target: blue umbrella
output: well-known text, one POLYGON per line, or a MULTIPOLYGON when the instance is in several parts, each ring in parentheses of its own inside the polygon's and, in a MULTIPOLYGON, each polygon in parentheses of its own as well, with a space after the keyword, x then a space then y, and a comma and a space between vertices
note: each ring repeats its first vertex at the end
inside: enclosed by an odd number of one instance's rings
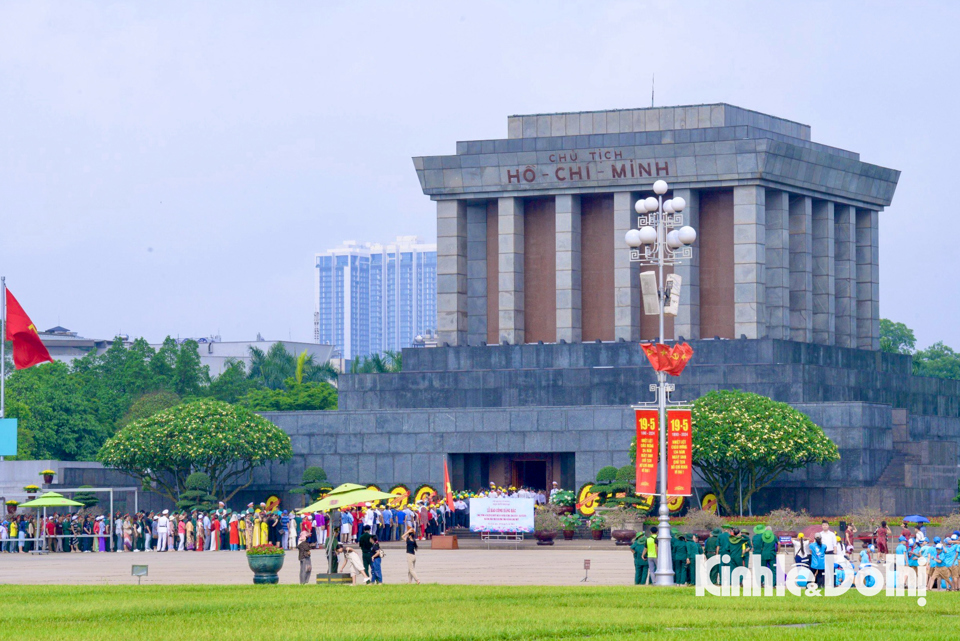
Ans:
POLYGON ((908 516, 904 517, 903 521, 911 523, 929 523, 930 521, 926 517, 918 515, 908 516))

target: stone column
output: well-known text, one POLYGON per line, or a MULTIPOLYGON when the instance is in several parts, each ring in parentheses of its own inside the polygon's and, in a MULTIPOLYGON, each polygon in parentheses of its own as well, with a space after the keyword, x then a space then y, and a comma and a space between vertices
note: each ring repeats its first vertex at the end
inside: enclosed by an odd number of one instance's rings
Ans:
POLYGON ((879 241, 879 213, 873 210, 857 209, 856 214, 856 291, 857 307, 856 311, 857 325, 856 344, 860 349, 879 350, 879 322, 880 318, 879 301, 879 261, 878 257, 879 241))
POLYGON ((466 345, 467 319, 467 227, 466 202, 461 200, 437 200, 437 265, 438 339, 441 344, 445 342, 451 345, 466 345))
POLYGON ((555 207, 556 215, 556 314, 557 322, 556 335, 557 341, 578 342, 582 341, 581 292, 582 275, 581 264, 581 220, 580 197, 576 195, 558 195, 556 199, 555 207))
POLYGON ((637 264, 630 261, 630 249, 626 244, 624 238, 627 231, 635 227, 636 215, 634 208, 635 199, 631 192, 615 192, 614 197, 614 276, 615 298, 614 320, 615 324, 615 338, 631 342, 639 341, 639 298, 639 268, 637 264))
POLYGON ((790 340, 790 259, 789 196, 787 192, 776 190, 766 190, 765 199, 766 245, 765 249, 766 261, 766 310, 767 336, 771 338, 790 340))
POLYGON ((813 259, 813 342, 832 346, 836 341, 835 285, 834 222, 834 202, 815 200, 812 207, 813 259))
POLYGON ((511 344, 523 344, 525 323, 524 308, 524 203, 520 198, 506 197, 498 199, 499 282, 499 331, 501 343, 505 341, 511 344))
POLYGON ((790 262, 790 337, 792 341, 813 342, 813 284, 812 199, 805 196, 795 196, 790 198, 789 208, 790 262))
POLYGON ((467 342, 471 345, 477 345, 487 340, 487 324, 486 315, 487 309, 486 232, 486 205, 468 205, 466 210, 467 222, 467 342))
POLYGON ((735 338, 745 335, 749 339, 763 338, 765 334, 765 284, 765 191, 763 187, 750 185, 734 187, 734 288, 735 338))
POLYGON ((856 332, 856 210, 853 206, 836 204, 834 209, 835 217, 834 231, 835 237, 835 286, 836 344, 843 347, 857 347, 856 332))
MULTIPOLYGON (((674 325, 675 340, 682 336, 686 340, 700 339, 700 285, 699 246, 699 240, 691 246, 692 252, 692 258, 674 267, 674 273, 682 277, 680 306, 674 325)), ((699 233, 700 229, 699 210, 699 192, 689 189, 679 189, 674 191, 674 196, 682 197, 687 203, 686 208, 683 213, 685 224, 691 226, 699 233)))

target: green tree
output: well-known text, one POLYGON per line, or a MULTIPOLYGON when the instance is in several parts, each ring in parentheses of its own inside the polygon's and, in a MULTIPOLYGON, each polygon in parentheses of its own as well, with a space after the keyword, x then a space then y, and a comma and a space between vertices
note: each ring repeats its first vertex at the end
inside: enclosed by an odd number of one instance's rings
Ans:
POLYGON ((232 403, 236 402, 250 391, 257 388, 258 382, 248 378, 244 361, 229 361, 221 374, 212 380, 206 392, 208 396, 217 400, 232 403))
POLYGON ((916 345, 916 339, 912 330, 903 323, 894 322, 888 319, 880 319, 880 349, 885 352, 903 354, 912 354, 916 345))
POLYGON ((291 494, 304 494, 305 498, 304 507, 307 499, 316 499, 323 492, 332 489, 332 485, 328 482, 326 472, 320 467, 312 466, 306 468, 303 473, 301 483, 295 488, 290 491, 291 494))
POLYGON ((18 456, 23 458, 54 459, 70 461, 91 460, 109 434, 111 423, 101 420, 101 409, 106 417, 116 419, 116 408, 102 408, 99 399, 89 393, 81 378, 72 375, 64 362, 52 362, 11 373, 6 382, 7 416, 19 419, 20 439, 32 445, 29 451, 19 446, 18 456))
POLYGON ((180 404, 180 397, 173 392, 160 390, 162 391, 147 393, 137 399, 119 422, 119 426, 125 426, 135 421, 150 417, 162 411, 180 404))
POLYGON ((695 466, 716 495, 721 506, 728 513, 736 512, 727 494, 741 511, 753 494, 767 486, 784 473, 812 464, 824 465, 840 459, 838 449, 821 428, 805 415, 786 404, 755 394, 734 390, 713 391, 695 401, 692 414, 692 459, 695 466))
POLYGON ((375 354, 368 357, 359 357, 353 360, 351 364, 351 373, 387 373, 400 372, 402 369, 402 352, 391 351, 387 351, 382 354, 375 354))
POLYGON ((960 355, 940 340, 926 349, 917 351, 913 357, 913 370, 915 375, 949 379, 960 379, 960 355))
POLYGON ((251 356, 250 378, 256 380, 269 389, 281 389, 287 379, 294 376, 296 368, 296 358, 288 352, 282 343, 276 342, 266 352, 255 346, 249 347, 251 356))
POLYGON ((186 489, 180 495, 180 499, 176 504, 177 509, 182 511, 191 512, 196 510, 207 512, 216 509, 217 498, 210 493, 212 484, 209 476, 201 472, 195 472, 187 477, 184 484, 186 489))
POLYGON ((186 340, 179 346, 174 367, 174 391, 181 396, 196 396, 200 394, 203 387, 209 384, 209 369, 201 364, 198 342, 192 340, 186 340))
POLYGON ((296 383, 293 378, 287 380, 287 388, 282 390, 262 389, 252 390, 238 401, 239 405, 246 407, 254 411, 335 410, 338 398, 337 389, 327 383, 296 383))
POLYGON ((277 426, 242 407, 207 399, 170 408, 149 418, 133 422, 119 431, 103 445, 97 457, 98 461, 139 478, 142 482, 176 501, 186 486, 187 477, 194 472, 204 472, 211 480, 210 494, 223 500, 228 500, 252 483, 254 469, 271 461, 288 462, 292 456, 291 439, 277 426))
MULTIPOLYGON (((92 492, 79 492, 72 497, 74 500, 83 504, 84 508, 96 507, 100 502, 98 497, 92 492)), ((87 485, 80 485, 79 489, 90 488, 93 486, 87 485)))

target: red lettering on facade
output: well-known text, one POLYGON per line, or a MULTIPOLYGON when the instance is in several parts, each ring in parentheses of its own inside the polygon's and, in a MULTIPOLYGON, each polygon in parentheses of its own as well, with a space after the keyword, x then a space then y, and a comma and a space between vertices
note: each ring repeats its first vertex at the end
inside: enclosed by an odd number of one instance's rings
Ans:
POLYGON ((536 173, 532 167, 528 166, 523 172, 523 179, 527 182, 531 182, 535 181, 536 177, 536 173))
POLYGON ((639 177, 643 177, 645 173, 648 176, 652 176, 651 169, 651 163, 649 162, 645 164, 637 162, 637 164, 639 177))
POLYGON ((576 179, 581 181, 583 178, 582 168, 579 166, 570 166, 568 170, 569 174, 569 179, 572 180, 576 179))
POLYGON ((549 162, 553 163, 557 162, 557 155, 555 154, 551 154, 548 158, 549 162))
POLYGON ((621 164, 619 166, 614 162, 611 166, 612 172, 612 176, 614 179, 618 178, 622 178, 626 177, 626 169, 625 165, 621 164))
POLYGON ((507 169, 508 184, 514 182, 514 179, 518 184, 520 181, 520 173, 519 169, 514 171, 507 169))
POLYGON ((620 151, 615 151, 614 154, 614 159, 622 159, 622 152, 620 151))
POLYGON ((555 172, 555 176, 558 181, 565 181, 566 177, 561 175, 561 174, 565 169, 564 167, 560 166, 556 168, 555 172))
POLYGON ((661 176, 661 168, 663 171, 663 175, 669 176, 669 167, 668 162, 664 162, 662 166, 658 161, 656 164, 656 170, 657 176, 661 176))

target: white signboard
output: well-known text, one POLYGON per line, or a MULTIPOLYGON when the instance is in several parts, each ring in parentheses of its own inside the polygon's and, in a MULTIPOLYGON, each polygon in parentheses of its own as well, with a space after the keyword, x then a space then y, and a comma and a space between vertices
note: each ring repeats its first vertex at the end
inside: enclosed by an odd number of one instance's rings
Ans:
POLYGON ((534 499, 526 498, 471 498, 469 507, 470 525, 470 530, 474 532, 534 532, 534 499))

